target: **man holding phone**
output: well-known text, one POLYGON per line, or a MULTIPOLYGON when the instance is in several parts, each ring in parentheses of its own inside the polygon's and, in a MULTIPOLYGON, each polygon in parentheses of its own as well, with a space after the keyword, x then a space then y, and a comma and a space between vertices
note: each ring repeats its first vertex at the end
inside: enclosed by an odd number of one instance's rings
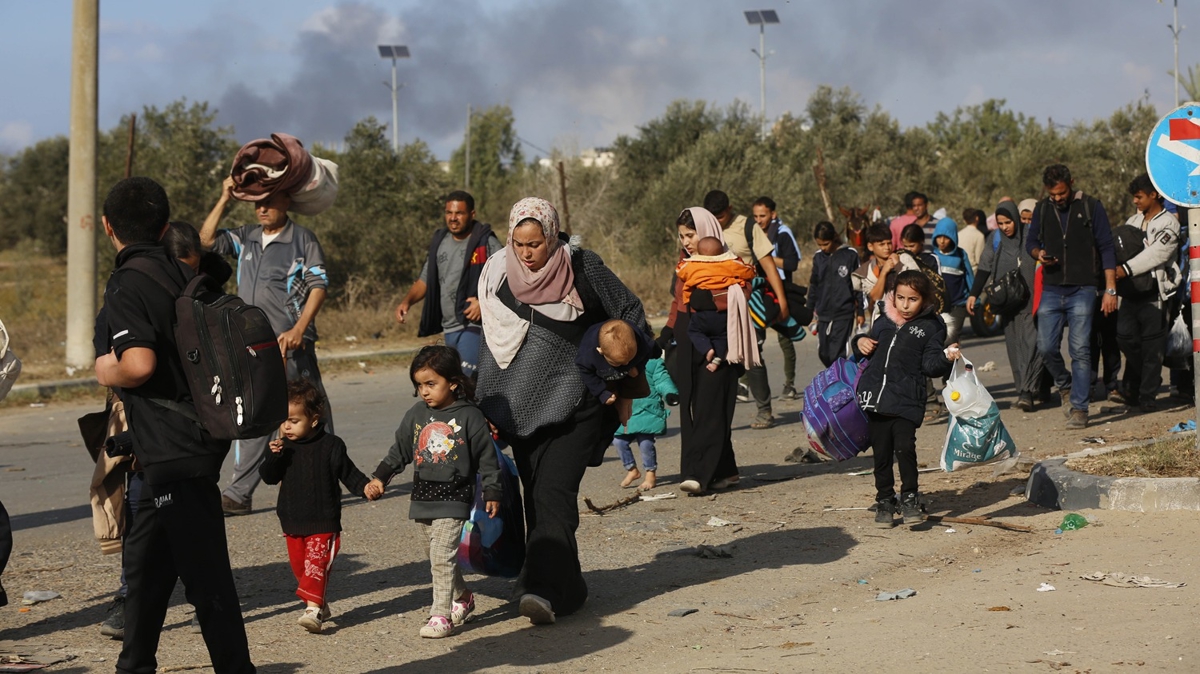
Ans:
POLYGON ((1032 257, 1043 264, 1043 291, 1038 312, 1038 348, 1059 390, 1068 429, 1087 428, 1092 371, 1090 344, 1097 293, 1103 283, 1103 292, 1100 309, 1106 316, 1117 310, 1115 258, 1110 222, 1102 204, 1096 199, 1073 189, 1073 180, 1067 166, 1057 163, 1045 168, 1043 182, 1049 196, 1036 205, 1026 239, 1026 249, 1032 257), (1069 329, 1068 348, 1072 363, 1069 372, 1061 353, 1061 343, 1064 329, 1069 329))

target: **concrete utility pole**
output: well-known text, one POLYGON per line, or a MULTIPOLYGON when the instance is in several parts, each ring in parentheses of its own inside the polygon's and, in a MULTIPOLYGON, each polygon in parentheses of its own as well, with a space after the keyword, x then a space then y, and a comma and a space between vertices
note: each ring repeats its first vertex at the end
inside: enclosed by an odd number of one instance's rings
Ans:
POLYGON ((1173 36, 1174 46, 1174 68, 1173 72, 1174 80, 1175 106, 1177 108, 1181 105, 1180 98, 1180 83, 1179 60, 1179 36, 1182 31, 1183 27, 1179 26, 1178 17, 1178 0, 1174 0, 1173 17, 1173 23, 1168 26, 1173 36))
POLYGON ((74 0, 73 13, 69 157, 67 291, 66 360, 68 365, 79 368, 92 366, 95 358, 92 340, 96 310, 95 214, 96 210, 96 147, 98 99, 98 24, 99 0, 74 0))
POLYGON ((391 80, 390 85, 385 81, 383 85, 391 90, 392 110, 392 139, 393 153, 398 155, 398 91, 405 85, 401 84, 397 85, 397 59, 410 57, 410 49, 404 45, 377 45, 381 58, 391 59, 391 80))
POLYGON ((470 191, 470 175, 471 153, 471 131, 472 109, 469 103, 467 109, 467 120, 465 150, 465 162, 464 189, 470 191))

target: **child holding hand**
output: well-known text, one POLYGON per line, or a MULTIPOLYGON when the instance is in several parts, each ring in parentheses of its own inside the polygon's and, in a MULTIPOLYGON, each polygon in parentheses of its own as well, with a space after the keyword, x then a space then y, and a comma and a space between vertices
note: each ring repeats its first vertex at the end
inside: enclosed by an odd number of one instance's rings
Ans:
POLYGON ((501 472, 487 420, 473 402, 475 385, 462 371, 458 352, 450 347, 438 345, 421 348, 410 366, 410 377, 421 399, 407 412, 395 434, 395 441, 365 490, 368 498, 379 498, 389 481, 409 464, 415 464, 410 518, 420 523, 427 543, 433 584, 433 602, 428 623, 418 632, 422 638, 441 638, 451 635, 455 627, 466 622, 475 607, 474 596, 466 586, 457 562, 457 554, 463 527, 471 512, 477 473, 481 478, 486 511, 491 518, 497 514, 502 493, 501 472))
POLYGON ((301 379, 288 383, 288 417, 280 427, 280 437, 272 442, 260 468, 261 477, 266 484, 280 484, 277 513, 287 541, 289 560, 299 586, 296 593, 307 605, 297 623, 312 633, 319 633, 331 614, 325 597, 330 567, 340 548, 341 482, 353 494, 364 497, 368 479, 348 456, 344 442, 337 436, 325 431, 321 416, 325 401, 319 390, 308 380, 301 379))

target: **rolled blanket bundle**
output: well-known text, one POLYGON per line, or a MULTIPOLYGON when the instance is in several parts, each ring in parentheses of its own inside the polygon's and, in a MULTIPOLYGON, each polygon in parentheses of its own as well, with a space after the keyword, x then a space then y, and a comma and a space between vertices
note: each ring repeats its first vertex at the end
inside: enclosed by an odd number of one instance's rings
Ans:
POLYGON ((334 162, 311 156, 298 138, 284 133, 275 133, 268 139, 260 139, 249 142, 240 149, 234 159, 231 175, 234 182, 233 197, 239 200, 254 202, 260 201, 277 192, 289 195, 293 201, 290 211, 303 215, 316 215, 330 207, 335 200, 338 187, 337 166, 334 162))

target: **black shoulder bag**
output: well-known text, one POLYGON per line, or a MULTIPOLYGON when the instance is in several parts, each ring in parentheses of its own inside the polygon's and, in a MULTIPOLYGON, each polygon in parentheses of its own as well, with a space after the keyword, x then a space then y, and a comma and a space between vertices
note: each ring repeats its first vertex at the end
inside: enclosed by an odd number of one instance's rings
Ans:
MULTIPOLYGON (((1025 254, 1023 240, 1025 231, 1021 230, 1020 234, 1016 268, 1012 269, 996 278, 994 282, 985 288, 986 304, 994 314, 1010 316, 1016 314, 1025 307, 1031 295, 1030 290, 1021 272, 1022 259, 1025 254)), ((998 237, 1004 235, 998 228, 993 234, 998 237)), ((999 256, 999 244, 996 248, 997 261, 999 256)), ((1017 222, 1018 227, 1022 226, 1017 222)))

